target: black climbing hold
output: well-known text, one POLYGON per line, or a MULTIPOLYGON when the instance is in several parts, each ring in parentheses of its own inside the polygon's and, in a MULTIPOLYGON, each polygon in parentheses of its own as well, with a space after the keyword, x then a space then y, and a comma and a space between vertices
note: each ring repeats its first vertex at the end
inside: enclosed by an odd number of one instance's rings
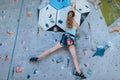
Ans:
POLYGON ((29 78, 31 77, 28 73, 27 78, 27 79, 31 79, 29 78))
POLYGON ((52 16, 52 14, 50 14, 49 17, 50 19, 52 16))
POLYGON ((90 8, 86 5, 85 6, 86 8, 90 8))
POLYGON ((48 7, 46 7, 46 10, 48 10, 48 7))
POLYGON ((56 63, 64 62, 63 61, 63 57, 59 57, 58 59, 57 57, 56 63))
POLYGON ((83 9, 78 9, 81 11, 83 9))

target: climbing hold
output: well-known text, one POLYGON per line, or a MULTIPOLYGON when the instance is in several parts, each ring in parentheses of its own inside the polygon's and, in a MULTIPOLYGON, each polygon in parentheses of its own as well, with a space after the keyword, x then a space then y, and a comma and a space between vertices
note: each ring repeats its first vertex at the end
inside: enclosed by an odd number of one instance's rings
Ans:
POLYGON ((106 45, 101 46, 97 46, 96 52, 94 53, 93 57, 96 56, 103 56, 105 51, 110 47, 110 44, 108 43, 104 44, 106 45))
POLYGON ((27 78, 27 79, 31 79, 29 78, 31 77, 28 73, 27 78))
POLYGON ((2 43, 0 43, 0 46, 2 46, 2 43))
POLYGON ((83 9, 78 9, 81 11, 83 9))
POLYGON ((33 73, 34 74, 38 74, 39 72, 36 68, 33 73))
POLYGON ((50 14, 49 17, 50 19, 52 16, 52 14, 50 14))
POLYGON ((63 57, 60 57, 56 59, 56 63, 64 62, 63 61, 63 57))
POLYGON ((21 44, 24 45, 25 43, 25 41, 21 40, 21 44))
POLYGON ((49 27, 49 25, 47 24, 44 25, 47 27, 49 27))
POLYGON ((85 6, 86 8, 90 8, 86 5, 85 6))
POLYGON ((8 61, 9 60, 9 56, 7 54, 5 57, 5 61, 8 61))
POLYGON ((87 67, 87 64, 84 64, 85 67, 87 67))
POLYGON ((87 74, 90 75, 92 74, 92 70, 90 69, 88 69, 87 74))
POLYGON ((6 12, 7 11, 3 10, 1 12, 1 16, 4 17, 6 12))
POLYGON ((61 24, 64 22, 62 20, 58 20, 58 23, 61 24))
POLYGON ((46 10, 48 10, 48 7, 46 7, 46 10))
POLYGON ((52 58, 52 62, 55 62, 54 58, 53 60, 52 58))
POLYGON ((12 31, 7 30, 7 34, 11 35, 15 33, 12 31))
POLYGON ((17 67, 16 69, 16 73, 21 73, 22 72, 22 68, 21 67, 17 67))
POLYGON ((103 56, 105 51, 105 49, 101 47, 102 48, 98 47, 97 48, 97 49, 93 56, 93 57, 96 56, 103 56))
POLYGON ((88 53, 87 49, 83 49, 84 56, 85 55, 88 53))
POLYGON ((2 10, 2 14, 5 14, 5 12, 6 11, 2 10))
POLYGON ((27 12, 27 16, 30 17, 32 16, 32 12, 28 11, 30 12, 27 12))

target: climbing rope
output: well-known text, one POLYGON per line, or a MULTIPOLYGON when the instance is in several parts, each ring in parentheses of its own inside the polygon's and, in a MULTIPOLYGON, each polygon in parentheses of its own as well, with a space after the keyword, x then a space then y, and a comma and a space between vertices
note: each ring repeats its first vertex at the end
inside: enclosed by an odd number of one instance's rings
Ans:
POLYGON ((16 29, 16 33, 14 42, 14 46, 13 46, 11 58, 10 63, 9 69, 8 73, 7 80, 11 80, 10 77, 10 75, 12 67, 10 66, 12 66, 13 56, 15 51, 16 45, 18 34, 20 23, 21 18, 22 14, 23 4, 24 4, 24 0, 22 0, 21 6, 18 19, 18 24, 16 29))

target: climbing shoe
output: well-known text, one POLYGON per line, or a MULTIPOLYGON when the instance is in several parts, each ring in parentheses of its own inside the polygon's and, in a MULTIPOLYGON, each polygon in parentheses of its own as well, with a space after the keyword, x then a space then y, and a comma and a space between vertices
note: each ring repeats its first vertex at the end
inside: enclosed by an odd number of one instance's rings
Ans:
POLYGON ((87 79, 85 75, 84 76, 83 72, 80 73, 76 72, 75 76, 79 76, 82 80, 87 79))
POLYGON ((38 62, 39 58, 35 57, 31 57, 33 58, 30 58, 29 62, 38 62))

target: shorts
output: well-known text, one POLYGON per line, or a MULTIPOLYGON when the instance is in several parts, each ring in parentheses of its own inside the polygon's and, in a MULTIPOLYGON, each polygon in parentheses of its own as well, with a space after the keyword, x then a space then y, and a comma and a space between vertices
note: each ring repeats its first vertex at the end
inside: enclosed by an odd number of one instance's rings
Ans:
POLYGON ((60 44, 65 47, 67 47, 71 45, 74 45, 74 39, 72 37, 74 36, 72 36, 68 33, 64 33, 62 36, 61 41, 60 39, 60 44))

